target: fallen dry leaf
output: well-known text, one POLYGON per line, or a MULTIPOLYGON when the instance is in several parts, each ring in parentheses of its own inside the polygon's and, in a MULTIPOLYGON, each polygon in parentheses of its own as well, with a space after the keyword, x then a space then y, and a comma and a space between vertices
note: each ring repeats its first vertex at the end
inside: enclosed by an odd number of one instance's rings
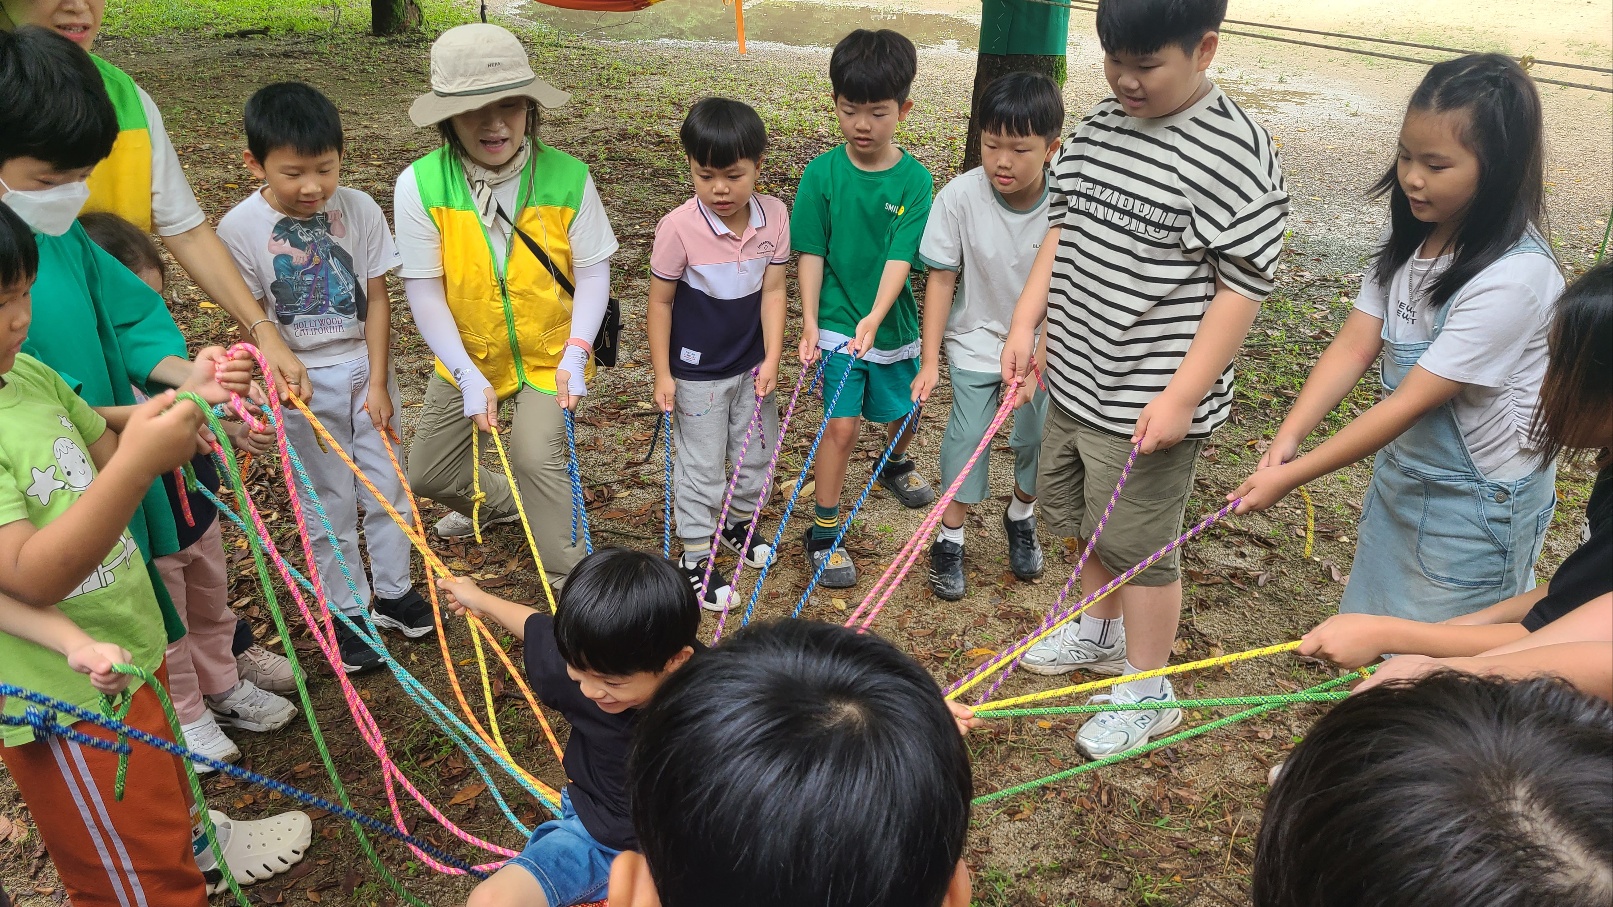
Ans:
POLYGON ((467 785, 456 792, 449 802, 449 805, 459 805, 473 801, 486 791, 486 785, 478 781, 467 785))

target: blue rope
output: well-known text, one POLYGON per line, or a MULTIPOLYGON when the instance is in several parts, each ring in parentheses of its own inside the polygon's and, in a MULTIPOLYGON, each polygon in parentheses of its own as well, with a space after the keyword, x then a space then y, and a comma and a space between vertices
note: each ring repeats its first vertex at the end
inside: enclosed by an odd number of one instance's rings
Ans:
MULTIPOLYGON (((888 461, 910 425, 921 411, 916 404, 903 420, 898 430, 879 458, 867 483, 844 519, 833 540, 830 551, 839 548, 853 521, 871 493, 888 461)), ((806 587, 794 607, 791 617, 798 618, 828 565, 828 557, 817 565, 806 587)))
POLYGON ((574 547, 578 543, 579 525, 580 525, 586 552, 591 554, 594 549, 589 525, 585 498, 582 485, 576 443, 574 414, 572 410, 562 407, 568 448, 567 470, 571 486, 572 499, 571 520, 571 543, 574 547))
MULTIPOLYGON (((809 474, 821 441, 830 421, 830 416, 844 390, 852 370, 849 362, 847 367, 840 379, 834 392, 824 407, 824 416, 806 456, 799 476, 787 500, 771 545, 773 554, 761 568, 741 621, 741 626, 748 624, 770 569, 779 559, 778 554, 783 536, 802 488, 809 474)), ((809 389, 815 389, 819 378, 823 376, 830 356, 841 351, 847 345, 843 342, 828 354, 820 357, 820 362, 809 389)), ((783 439, 779 438, 781 447, 783 439)))
MULTIPOLYGON (((664 470, 665 474, 663 504, 663 557, 670 559, 671 555, 673 528, 674 458, 672 447, 672 414, 664 411, 657 427, 657 432, 664 432, 664 470)), ((652 436, 652 449, 655 443, 652 436)))
POLYGON ((285 783, 193 751, 187 747, 158 737, 138 728, 64 701, 10 684, 0 684, 0 698, 13 697, 33 703, 22 716, 0 716, 0 724, 31 728, 38 734, 57 736, 82 745, 121 755, 128 755, 133 750, 128 743, 107 740, 83 733, 60 723, 56 713, 61 712, 96 725, 123 738, 131 739, 179 758, 207 766, 240 781, 267 789, 283 796, 360 824, 366 828, 417 848, 441 862, 481 879, 488 877, 468 863, 396 827, 285 783))

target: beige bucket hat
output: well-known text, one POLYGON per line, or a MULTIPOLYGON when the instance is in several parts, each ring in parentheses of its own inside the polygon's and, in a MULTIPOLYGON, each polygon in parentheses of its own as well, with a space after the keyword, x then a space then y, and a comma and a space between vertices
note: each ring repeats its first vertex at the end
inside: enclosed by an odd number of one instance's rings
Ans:
POLYGON ((549 110, 564 105, 571 95, 538 78, 531 68, 526 51, 516 36, 500 26, 482 23, 456 26, 444 32, 432 45, 430 56, 430 91, 418 97, 410 107, 410 117, 415 126, 428 126, 510 97, 527 97, 549 110))

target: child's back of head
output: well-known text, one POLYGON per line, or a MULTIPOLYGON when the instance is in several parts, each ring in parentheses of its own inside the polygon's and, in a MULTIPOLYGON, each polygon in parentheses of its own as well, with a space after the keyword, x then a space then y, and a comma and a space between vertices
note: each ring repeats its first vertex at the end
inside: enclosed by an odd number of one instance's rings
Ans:
POLYGON ((694 660, 665 683, 642 717, 629 774, 629 793, 643 857, 665 907, 839 907, 928 907, 967 902, 967 883, 957 884, 968 825, 972 782, 968 753, 935 683, 919 665, 879 638, 804 620, 749 627, 694 660))
POLYGON ((262 87, 249 99, 244 111, 244 129, 249 151, 260 166, 265 166, 271 152, 279 150, 290 151, 299 156, 314 158, 333 151, 340 155, 344 150, 344 138, 339 112, 325 94, 302 82, 281 82, 262 87))
POLYGON ((0 166, 16 158, 34 158, 61 172, 90 168, 110 154, 119 131, 116 115, 100 73, 90 56, 71 41, 51 30, 25 25, 14 32, 0 31, 0 166))
POLYGON ((1228 0, 1100 0, 1096 14, 1096 27, 1101 47, 1106 54, 1149 56, 1173 44, 1184 52, 1191 55, 1207 33, 1220 30, 1227 11, 1228 0))
POLYGON ((157 245, 150 235, 123 217, 109 212, 90 212, 79 216, 78 221, 94 243, 142 279, 146 279, 153 274, 155 278, 155 289, 160 292, 164 281, 166 268, 157 245))
POLYGON ((753 108, 740 101, 719 97, 707 97, 692 106, 680 129, 680 141, 687 157, 697 166, 718 170, 725 169, 742 160, 759 163, 767 147, 767 136, 764 123, 753 108))
POLYGON ((649 553, 620 548, 605 548, 588 555, 571 570, 559 598, 554 619, 554 635, 561 657, 572 667, 608 676, 623 677, 643 672, 660 673, 679 652, 695 645, 702 614, 689 583, 668 561, 649 553))
POLYGON ((1361 905, 1484 905, 1488 907, 1605 907, 1613 898, 1613 779, 1608 758, 1613 749, 1613 706, 1551 679, 1511 683, 1444 671, 1411 684, 1386 684, 1346 700, 1318 722, 1285 766, 1266 807, 1252 876, 1255 907, 1357 907, 1361 905))
POLYGON ((857 29, 841 40, 832 51, 829 73, 834 96, 854 104, 872 104, 887 101, 903 104, 907 101, 917 70, 917 49, 910 40, 896 31, 885 29, 876 30, 857 29))

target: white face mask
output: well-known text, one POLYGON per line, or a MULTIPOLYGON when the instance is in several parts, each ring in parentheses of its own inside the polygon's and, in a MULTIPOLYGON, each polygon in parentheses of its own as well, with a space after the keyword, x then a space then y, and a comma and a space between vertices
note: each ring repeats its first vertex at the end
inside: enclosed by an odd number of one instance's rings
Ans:
POLYGON ((66 183, 41 190, 20 191, 12 189, 0 180, 0 186, 8 190, 1 200, 33 229, 50 236, 59 236, 68 231, 90 197, 90 190, 85 180, 66 183))

